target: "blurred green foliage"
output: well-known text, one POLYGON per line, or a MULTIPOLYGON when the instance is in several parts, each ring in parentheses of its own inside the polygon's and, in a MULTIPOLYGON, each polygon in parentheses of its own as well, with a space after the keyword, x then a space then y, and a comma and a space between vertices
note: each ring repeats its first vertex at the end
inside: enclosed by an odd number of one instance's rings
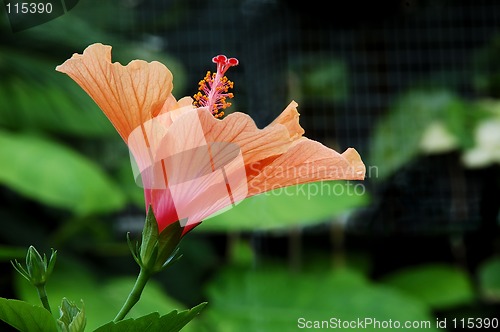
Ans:
POLYGON ((465 150, 471 148, 474 144, 474 130, 480 121, 488 118, 488 114, 479 101, 467 101, 461 98, 451 91, 443 88, 419 88, 407 92, 398 99, 385 115, 375 126, 369 158, 369 165, 379 165, 379 179, 383 180, 420 155, 428 153, 443 153, 455 150, 465 150), (432 129, 437 123, 442 129, 438 131, 432 129))
POLYGON ((496 98, 500 97, 500 66, 497 59, 500 52, 500 35, 497 34, 490 43, 479 51, 474 60, 474 67, 475 71, 472 79, 475 89, 483 95, 490 96, 496 98))
MULTIPOLYGON (((208 286, 208 293, 211 300, 203 321, 210 326, 217 326, 217 331, 290 331, 297 328, 300 318, 309 321, 329 321, 333 318, 343 321, 355 321, 369 318, 380 321, 427 321, 434 322, 430 308, 422 301, 407 295, 396 288, 374 283, 359 272, 350 268, 319 269, 309 268, 296 274, 283 265, 266 263, 255 269, 246 269, 231 267, 224 269, 208 286)), ((362 330, 380 331, 384 328, 368 325, 362 330)), ((433 325, 430 330, 438 331, 433 325)))
POLYGON ((125 197, 118 187, 101 168, 88 158, 52 140, 47 140, 42 137, 25 134, 13 134, 5 132, 0 132, 0 145, 4 148, 0 149, 0 162, 3 166, 0 170, 0 182, 10 187, 20 193, 37 200, 50 206, 60 207, 68 209, 79 215, 115 211, 124 207, 125 203, 125 197))
POLYGON ((470 83, 479 97, 466 99, 455 92, 455 87, 438 84, 431 79, 423 82, 405 92, 395 100, 384 116, 377 122, 373 133, 369 159, 370 165, 385 165, 379 168, 379 180, 386 179, 420 155, 445 153, 456 150, 462 153, 464 166, 472 168, 485 167, 499 162, 500 145, 494 131, 498 131, 498 125, 500 114, 498 110, 499 84, 498 64, 495 60, 500 52, 498 35, 475 54, 473 63, 474 73, 470 83), (486 126, 492 129, 481 135, 481 133, 486 126))
POLYGON ((28 131, 38 131, 57 134, 76 135, 84 137, 101 136, 112 136, 114 131, 110 123, 91 99, 84 95, 76 84, 68 84, 68 79, 54 70, 57 63, 54 59, 44 58, 28 53, 21 49, 13 49, 2 45, 0 53, 0 70, 2 77, 0 84, 0 97, 2 101, 2 115, 0 119, 0 125, 8 129, 28 131))
POLYGON ((349 76, 347 66, 341 59, 333 57, 328 54, 317 53, 302 56, 295 60, 290 64, 289 75, 290 94, 289 98, 299 101, 308 101, 341 102, 346 101, 349 96, 349 76))
POLYGON ((493 257, 484 262, 483 262, 480 268, 478 273, 479 277, 479 282, 481 295, 485 297, 488 301, 495 302, 500 302, 500 257, 493 257))
POLYGON ((384 277, 384 283, 400 290, 419 299, 432 308, 438 310, 448 309, 470 303, 475 300, 475 294, 473 285, 466 271, 447 265, 428 264, 421 266, 415 266, 397 271, 390 275, 384 277))

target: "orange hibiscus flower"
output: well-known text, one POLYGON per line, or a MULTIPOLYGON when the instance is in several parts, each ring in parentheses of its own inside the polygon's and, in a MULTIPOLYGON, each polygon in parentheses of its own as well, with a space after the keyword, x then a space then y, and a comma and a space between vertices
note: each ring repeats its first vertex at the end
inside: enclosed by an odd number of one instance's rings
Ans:
POLYGON ((221 55, 213 58, 218 70, 211 75, 210 71, 200 83, 200 90, 193 98, 187 97, 178 100, 172 95, 173 79, 171 72, 162 63, 134 60, 125 66, 111 62, 111 46, 92 44, 81 54, 76 54, 55 69, 68 75, 82 87, 94 100, 113 124, 130 149, 137 182, 144 187, 146 208, 152 207, 157 220, 160 232, 170 224, 179 221, 184 228, 184 234, 209 216, 232 206, 248 197, 282 187, 324 180, 362 180, 365 176, 365 166, 356 150, 351 147, 341 154, 319 143, 303 136, 304 130, 300 125, 296 102, 292 101, 274 121, 263 129, 258 129, 250 116, 237 111, 224 117, 223 110, 231 104, 227 101, 233 96, 227 91, 234 85, 224 75, 229 68, 238 64, 238 60, 221 55))

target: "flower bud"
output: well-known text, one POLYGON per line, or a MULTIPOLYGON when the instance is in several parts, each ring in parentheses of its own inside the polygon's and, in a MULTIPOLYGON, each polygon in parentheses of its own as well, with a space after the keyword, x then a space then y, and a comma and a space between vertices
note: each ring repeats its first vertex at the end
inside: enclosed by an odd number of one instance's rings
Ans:
POLYGON ((11 262, 14 268, 25 278, 33 285, 37 287, 45 285, 48 278, 52 272, 56 261, 57 255, 57 251, 52 250, 50 258, 48 261, 46 255, 41 256, 37 250, 32 246, 30 246, 27 252, 26 257, 26 269, 16 260, 11 262))

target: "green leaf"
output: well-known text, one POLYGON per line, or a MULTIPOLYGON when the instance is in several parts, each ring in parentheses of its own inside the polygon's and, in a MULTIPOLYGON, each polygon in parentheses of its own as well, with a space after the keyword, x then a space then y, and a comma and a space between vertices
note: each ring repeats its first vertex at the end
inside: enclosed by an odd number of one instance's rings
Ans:
POLYGON ((342 59, 332 57, 331 54, 322 54, 315 51, 313 55, 303 56, 295 60, 291 67, 291 74, 293 73, 300 79, 292 80, 300 90, 292 94, 300 96, 306 100, 318 100, 334 102, 341 102, 346 100, 348 96, 349 78, 348 68, 342 59))
POLYGON ((176 309, 161 317, 158 313, 154 313, 135 319, 127 319, 116 323, 111 322, 95 330, 95 332, 129 332, 142 331, 175 332, 179 331, 187 324, 197 316, 198 316, 201 310, 205 307, 206 303, 202 303, 191 309, 178 312, 176 309))
POLYGON ((446 124, 446 128, 459 143, 464 148, 472 143, 472 131, 473 125, 472 121, 476 116, 476 107, 472 108, 459 98, 449 91, 442 89, 417 89, 408 92, 399 99, 389 111, 387 115, 376 124, 368 164, 378 166, 377 178, 381 180, 386 178, 422 153, 420 146, 423 135, 428 127, 437 122, 446 124))
MULTIPOLYGON (((299 322, 301 318, 307 321, 338 319, 344 321, 371 318, 381 321, 428 321, 433 323, 435 319, 431 316, 429 308, 425 304, 390 287, 373 284, 359 273, 348 269, 339 269, 331 271, 291 273, 288 269, 275 265, 271 267, 266 265, 257 270, 227 269, 211 282, 208 289, 210 307, 205 311, 201 322, 209 325, 211 331, 223 332, 228 331, 294 331, 299 329, 299 322)), ((378 331, 374 326, 366 326, 362 331, 378 331)), ((437 331, 433 324, 428 330, 437 331)))
POLYGON ((488 260, 481 265, 478 272, 479 282, 480 289, 482 294, 487 300, 494 301, 500 301, 500 258, 496 257, 488 260))
POLYGON ((22 301, 2 298, 0 298, 0 319, 22 332, 57 332, 55 321, 51 314, 45 309, 22 301))
POLYGON ((34 56, 32 52, 24 52, 2 47, 0 51, 0 69, 3 74, 0 84, 0 97, 2 101, 2 117, 0 117, 0 124, 10 129, 23 130, 37 130, 68 134, 77 136, 112 137, 119 138, 111 124, 90 97, 76 84, 68 84, 70 79, 65 75, 55 71, 55 66, 59 64, 55 61, 51 61, 45 58, 34 56))
POLYGON ((231 264, 234 265, 250 267, 254 265, 256 261, 256 254, 253 249, 249 241, 236 238, 238 239, 231 239, 231 244, 229 252, 230 252, 230 256, 231 264))
POLYGON ((0 261, 9 261, 15 259, 20 259, 25 257, 26 253, 26 249, 22 247, 16 247, 10 246, 0 245, 0 261))
POLYGON ((367 204, 369 198, 362 183, 338 181, 324 181, 319 182, 287 187, 248 198, 235 207, 223 213, 204 221, 198 228, 202 230, 213 231, 247 231, 279 229, 295 226, 304 226, 328 221, 335 217, 367 204))
POLYGON ((435 309, 448 309, 469 303, 474 300, 474 293, 471 281, 466 272, 452 266, 436 264, 408 268, 394 273, 384 279, 385 283, 419 299, 430 306, 435 309))
POLYGON ((125 203, 125 197, 114 182, 95 164, 81 155, 62 145, 44 138, 19 134, 14 134, 0 131, 0 183, 7 185, 21 194, 52 206, 69 209, 80 215, 93 213, 115 211, 123 207, 125 203))
POLYGON ((444 110, 444 119, 447 129, 459 140, 461 148, 468 148, 472 147, 474 142, 473 131, 472 129, 475 125, 473 116, 479 113, 478 109, 472 104, 468 104, 458 99, 452 99, 444 110))
POLYGON ((130 159, 128 158, 121 161, 115 174, 116 176, 122 191, 126 196, 128 201, 136 206, 141 209, 143 209, 145 205, 145 201, 144 192, 137 184, 134 178, 133 171, 131 165, 130 159))

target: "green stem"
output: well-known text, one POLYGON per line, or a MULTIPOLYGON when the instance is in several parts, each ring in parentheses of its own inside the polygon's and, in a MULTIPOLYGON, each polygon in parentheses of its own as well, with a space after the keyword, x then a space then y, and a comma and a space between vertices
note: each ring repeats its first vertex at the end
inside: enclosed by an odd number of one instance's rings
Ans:
POLYGON ((37 291, 40 299, 42 303, 43 307, 51 313, 52 313, 51 310, 48 300, 44 284, 39 286, 36 286, 37 291))
POLYGON ((122 307, 116 316, 113 321, 116 322, 122 320, 139 300, 146 284, 151 276, 150 272, 141 267, 139 274, 135 283, 127 299, 122 307))

